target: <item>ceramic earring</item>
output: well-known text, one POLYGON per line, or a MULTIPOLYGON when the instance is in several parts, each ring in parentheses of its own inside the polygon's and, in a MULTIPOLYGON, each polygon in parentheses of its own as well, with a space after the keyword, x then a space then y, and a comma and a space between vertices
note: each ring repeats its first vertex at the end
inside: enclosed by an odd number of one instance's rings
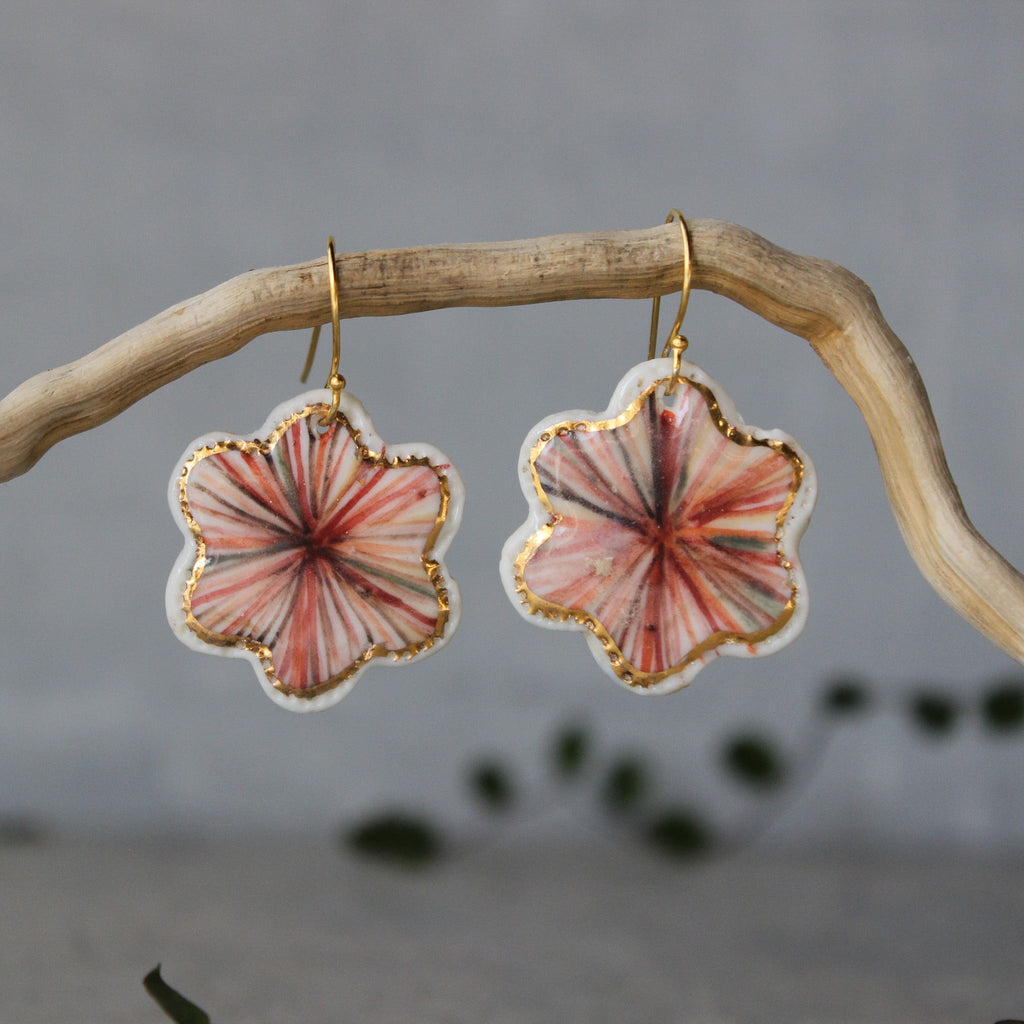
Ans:
POLYGON ((679 222, 685 254, 681 307, 661 358, 654 358, 659 304, 656 298, 648 359, 623 376, 604 412, 568 411, 545 419, 529 432, 520 452, 519 477, 529 508, 528 519, 505 544, 500 569, 508 597, 527 620, 549 628, 583 632, 597 661, 619 684, 639 693, 666 694, 687 685, 704 665, 720 655, 755 656, 775 652, 797 637, 807 618, 807 592, 797 550, 816 498, 816 480, 811 462, 797 443, 784 432, 747 426, 718 382, 681 357, 688 341, 679 334, 688 299, 691 273, 688 228, 677 210, 665 222, 679 222))
POLYGON ((249 659, 270 698, 294 711, 321 710, 341 700, 371 663, 405 663, 428 655, 446 644, 460 619, 459 593, 444 564, 444 555, 460 522, 465 493, 459 476, 442 452, 427 444, 384 445, 361 403, 347 392, 338 370, 340 325, 337 272, 332 238, 327 245, 334 348, 331 374, 324 389, 307 392, 275 408, 255 437, 212 433, 193 441, 170 477, 169 501, 187 541, 167 582, 167 619, 177 636, 194 650, 249 659))

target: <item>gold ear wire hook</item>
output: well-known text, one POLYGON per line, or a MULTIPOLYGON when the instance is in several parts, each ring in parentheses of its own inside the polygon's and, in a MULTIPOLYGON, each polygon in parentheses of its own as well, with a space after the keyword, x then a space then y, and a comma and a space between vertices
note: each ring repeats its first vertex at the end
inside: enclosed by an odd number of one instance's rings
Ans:
MULTIPOLYGON (((663 358, 671 351, 673 359, 673 376, 666 393, 673 392, 678 381, 682 354, 688 346, 688 340, 681 335, 681 327, 687 309, 692 279, 692 262, 688 231, 685 220, 678 209, 672 209, 664 223, 678 222, 680 229, 684 252, 683 280, 679 308, 670 334, 662 351, 663 358)), ((648 355, 648 359, 655 359, 660 310, 660 296, 655 296, 653 302, 648 355)))
MULTIPOLYGON (((339 373, 340 357, 340 315, 339 286, 333 236, 328 238, 327 249, 328 272, 330 287, 333 341, 331 370, 325 385, 332 393, 332 403, 329 411, 321 420, 322 425, 327 426, 336 420, 342 392, 346 385, 345 378, 339 373)), ((322 325, 317 325, 313 331, 305 365, 300 379, 304 384, 310 373, 316 352, 322 325)))
POLYGON ((306 383, 310 374, 317 350, 321 329, 321 325, 317 324, 313 329, 306 360, 300 378, 301 383, 306 383))

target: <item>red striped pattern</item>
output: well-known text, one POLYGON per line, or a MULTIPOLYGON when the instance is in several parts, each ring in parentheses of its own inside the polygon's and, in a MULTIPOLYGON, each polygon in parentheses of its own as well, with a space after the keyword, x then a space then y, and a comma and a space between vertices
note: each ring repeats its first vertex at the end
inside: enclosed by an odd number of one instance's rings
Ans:
POLYGON ((286 694, 307 696, 330 689, 370 657, 383 653, 413 653, 443 630, 442 582, 428 571, 429 546, 444 516, 444 466, 424 465, 422 459, 399 465, 360 449, 343 422, 321 431, 318 411, 294 420, 271 447, 239 444, 198 457, 188 472, 184 501, 206 551, 193 576, 190 609, 194 631, 210 642, 261 646, 270 652, 264 667, 275 686, 286 694))
POLYGON ((521 583, 552 612, 588 617, 605 630, 628 664, 622 670, 654 675, 676 671, 698 647, 714 639, 751 639, 779 622, 794 594, 794 583, 781 546, 781 523, 799 482, 798 465, 782 449, 744 434, 726 435, 715 422, 704 391, 682 381, 669 399, 662 387, 654 388, 630 420, 609 428, 589 422, 559 431, 534 455, 535 478, 552 510, 550 535, 538 545, 522 569, 521 583))

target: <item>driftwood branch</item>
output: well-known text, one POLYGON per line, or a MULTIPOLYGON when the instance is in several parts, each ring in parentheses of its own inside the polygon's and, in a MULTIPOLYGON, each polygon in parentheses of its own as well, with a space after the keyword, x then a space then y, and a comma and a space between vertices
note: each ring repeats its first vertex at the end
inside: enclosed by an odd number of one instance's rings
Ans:
MULTIPOLYGON (((809 342, 859 408, 872 435, 888 495, 908 548, 928 581, 957 612, 1011 656, 1024 662, 1024 578, 977 533, 967 516, 947 466, 925 388, 907 350, 885 322, 868 287, 840 265, 784 251, 742 227, 719 221, 692 220, 693 286, 721 294, 809 342)), ((312 327, 330 319, 327 269, 320 258, 297 266, 251 271, 167 310, 75 362, 33 377, 0 402, 0 481, 25 473, 56 442, 109 420, 152 391, 207 362, 232 354, 261 333, 312 327)), ((564 235, 519 241, 345 253, 338 256, 342 317, 383 316, 457 306, 501 306, 584 298, 644 298, 677 290, 683 267, 677 225, 672 224, 644 230, 564 235)))

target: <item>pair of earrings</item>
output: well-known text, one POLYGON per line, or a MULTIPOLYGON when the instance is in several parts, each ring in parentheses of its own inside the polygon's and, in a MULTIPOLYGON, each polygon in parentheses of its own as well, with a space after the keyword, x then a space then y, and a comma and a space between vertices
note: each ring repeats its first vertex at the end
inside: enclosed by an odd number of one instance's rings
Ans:
MULTIPOLYGON (((800 634, 807 612, 806 589, 796 550, 814 504, 816 488, 812 463, 788 434, 745 426, 717 382, 681 357, 688 344, 680 331, 689 295, 691 262, 686 222, 674 209, 665 223, 679 222, 685 257, 680 310, 660 358, 655 358, 659 300, 654 302, 648 358, 622 378, 604 412, 569 411, 543 421, 527 434, 518 469, 530 514, 503 548, 500 570, 506 592, 524 617, 542 626, 583 632, 597 660, 614 680, 640 693, 669 693, 686 685, 707 662, 719 655, 756 656, 779 649, 800 634)), ((340 329, 337 273, 332 239, 327 245, 334 345, 331 372, 324 389, 308 392, 274 409, 254 440, 223 434, 202 436, 192 443, 172 474, 168 499, 187 540, 167 585, 167 614, 176 635, 195 650, 249 658, 269 696, 289 710, 316 711, 340 701, 371 662, 399 663, 424 657, 444 646, 458 625, 461 598, 443 560, 461 519, 465 490, 446 456, 428 444, 385 445, 339 373, 340 329)))

